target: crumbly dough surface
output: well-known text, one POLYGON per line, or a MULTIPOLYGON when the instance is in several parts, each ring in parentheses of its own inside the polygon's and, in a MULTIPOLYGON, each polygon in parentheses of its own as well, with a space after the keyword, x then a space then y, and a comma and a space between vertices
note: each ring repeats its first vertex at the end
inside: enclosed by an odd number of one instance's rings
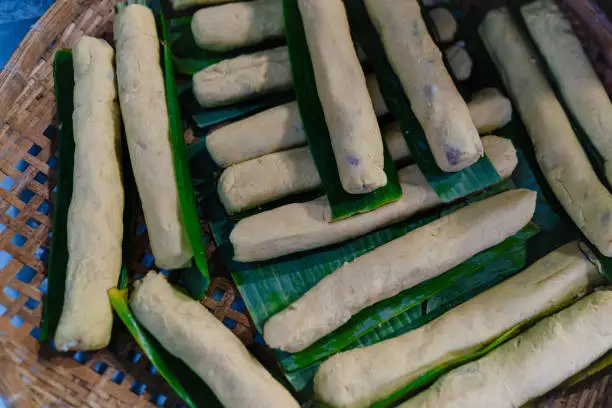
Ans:
POLYGON ((511 121, 513 111, 511 101, 503 95, 495 88, 485 88, 475 93, 468 105, 472 119, 480 134, 485 134, 503 127, 511 121))

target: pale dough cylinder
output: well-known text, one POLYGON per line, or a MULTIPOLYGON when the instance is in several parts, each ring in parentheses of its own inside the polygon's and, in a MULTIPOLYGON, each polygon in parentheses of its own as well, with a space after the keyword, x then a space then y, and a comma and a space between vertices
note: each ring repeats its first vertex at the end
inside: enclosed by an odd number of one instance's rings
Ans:
POLYGON ((443 42, 447 42, 452 41, 456 34, 458 27, 457 23, 452 13, 448 9, 444 8, 436 8, 428 12, 429 16, 434 26, 436 36, 439 41, 443 42))
POLYGON ((537 60, 506 9, 499 9, 488 13, 479 28, 480 34, 511 95, 526 127, 533 143, 538 163, 549 184, 565 210, 590 241, 606 256, 612 256, 612 196, 598 179, 588 160, 579 142, 563 109, 537 63, 537 60))
POLYGON ((113 63, 114 51, 105 41, 85 36, 80 39, 73 48, 74 84, 74 107, 73 118, 75 147, 73 192, 68 213, 67 230, 69 256, 62 314, 55 335, 55 345, 58 350, 95 350, 107 346, 110 340, 113 320, 113 312, 106 292, 117 285, 122 259, 122 246, 124 197, 121 168, 120 123, 113 63))
POLYGON ((186 266, 193 256, 181 215, 172 154, 169 139, 169 126, 164 84, 160 63, 159 46, 154 17, 150 9, 140 4, 133 4, 126 7, 118 15, 115 25, 115 32, 117 55, 117 77, 120 103, 131 161, 149 235, 150 242, 156 265, 165 269, 176 269, 186 266))
POLYGON ((387 177, 384 171, 384 151, 381 133, 368 91, 364 74, 352 41, 346 11, 342 0, 297 0, 302 19, 313 67, 317 90, 328 128, 341 183, 345 191, 351 194, 365 194, 387 185, 387 177))
POLYGON ((612 104, 608 95, 592 66, 579 40, 574 33, 569 22, 555 3, 549 0, 540 0, 522 7, 521 12, 532 37, 549 66, 559 85, 566 105, 577 120, 604 159, 605 163, 605 172, 608 182, 612 183, 612 114, 612 104))
POLYGON ((487 133, 503 127, 511 121, 512 117, 512 105, 510 100, 504 96, 495 88, 486 88, 477 92, 473 95, 471 101, 467 104, 473 121, 480 133, 487 133))
POLYGON ((139 322, 154 336, 169 353, 182 360, 209 386, 225 408, 300 408, 298 404, 291 395, 248 351, 238 338, 203 306, 198 302, 181 293, 170 285, 161 274, 150 271, 138 285, 130 300, 130 306, 139 322))
POLYGON ((292 89, 293 83, 288 48, 284 46, 275 48, 224 60, 200 71, 193 76, 193 89, 194 95, 200 105, 207 108, 228 105, 268 93, 292 89))
POLYGON ((441 53, 432 40, 423 21, 417 0, 364 0, 370 17, 380 36, 390 62, 401 82, 404 90, 411 103, 411 107, 424 130, 427 140, 436 162, 441 169, 448 172, 458 171, 476 162, 483 155, 483 148, 477 131, 470 117, 467 105, 457 90, 443 62, 441 53))
POLYGON ((453 45, 445 50, 445 55, 451 69, 456 79, 460 81, 465 81, 471 76, 473 65, 472 59, 467 51, 462 47, 458 45, 453 45))
POLYGON ((430 369, 470 353, 522 322, 548 314, 570 301, 581 297, 606 281, 593 262, 594 258, 585 244, 574 241, 550 253, 519 274, 471 299, 424 326, 395 338, 378 343, 374 345, 337 354, 323 363, 315 376, 315 392, 319 400, 335 407, 365 407, 406 386, 430 369))
MULTIPOLYGON (((290 102, 285 104, 263 111, 247 118, 232 123, 214 130, 206 136, 206 146, 214 161, 221 167, 225 167, 271 153, 288 149, 306 144, 306 137, 297 102, 290 102)), ((375 75, 371 74, 366 77, 367 86, 376 116, 382 116, 388 112, 377 81, 375 75)))
POLYGON ((257 44, 269 39, 282 38, 284 34, 284 25, 282 0, 257 0, 253 1, 241 2, 200 9, 194 14, 191 24, 191 30, 196 43, 201 49, 216 51, 226 51, 257 44))
POLYGON ((517 232, 529 222, 534 213, 537 193, 529 190, 519 189, 505 192, 484 200, 471 204, 375 249, 342 266, 324 278, 299 299, 267 321, 264 326, 264 337, 267 344, 274 348, 290 352, 299 352, 340 327, 361 310, 450 270, 480 252, 500 243, 517 232))
POLYGON ((232 2, 243 1, 244 0, 170 0, 170 4, 171 3, 174 10, 179 11, 188 9, 194 7, 199 7, 211 5, 215 5, 223 3, 228 3, 232 2))
POLYGON ((557 387, 565 380, 585 369, 612 348, 612 291, 600 291, 587 296, 568 308, 540 322, 529 330, 497 348, 481 359, 462 366, 443 376, 428 389, 400 406, 400 408, 512 408, 519 407, 557 387))
MULTIPOLYGON (((226 210, 230 214, 238 213, 291 195, 311 191, 320 187, 322 182, 309 148, 306 146, 269 154, 233 165, 225 169, 220 176, 217 187, 220 199, 226 210)), ((392 158, 397 161, 409 159, 410 153, 402 133, 397 127, 392 127, 385 135, 392 158)))
MULTIPOLYGON (((331 210, 327 197, 323 196, 309 202, 289 204, 242 219, 236 225, 229 236, 234 248, 234 259, 243 262, 259 261, 326 246, 358 237, 373 231, 404 220, 415 214, 433 208, 442 204, 437 194, 430 186, 417 165, 412 165, 398 171, 403 194, 400 200, 364 214, 359 214, 343 220, 332 222, 331 210)), ((501 178, 509 178, 517 164, 516 151, 510 140, 494 136, 484 136, 483 141, 485 152, 501 178)))

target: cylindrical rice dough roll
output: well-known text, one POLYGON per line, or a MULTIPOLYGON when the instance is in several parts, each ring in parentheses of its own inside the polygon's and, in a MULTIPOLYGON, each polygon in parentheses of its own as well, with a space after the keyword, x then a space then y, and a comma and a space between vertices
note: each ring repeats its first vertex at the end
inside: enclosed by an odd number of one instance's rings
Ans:
POLYGON ((301 351, 343 325, 353 316, 367 307, 442 274, 482 251, 500 243, 517 232, 529 222, 534 214, 537 194, 533 191, 518 188, 469 205, 383 245, 343 265, 320 281, 300 298, 278 314, 271 317, 264 325, 264 337, 267 344, 274 348, 289 352, 301 351))
POLYGON ((120 102, 132 166, 142 205, 152 250, 157 267, 168 269, 174 269, 186 266, 192 257, 192 250, 182 221, 171 148, 169 138, 169 126, 164 84, 160 63, 159 46, 154 17, 150 9, 140 4, 133 4, 124 8, 118 15, 115 25, 115 32, 117 55, 117 76, 120 102))
POLYGON ((583 296, 606 281, 598 269, 585 243, 572 242, 550 253, 519 274, 471 299, 424 326, 397 337, 366 347, 337 354, 322 364, 315 377, 315 392, 319 400, 335 407, 365 407, 409 384, 430 369, 465 355, 497 338, 510 329, 523 322, 551 313, 568 302, 583 296))
POLYGON ((511 121, 512 117, 512 105, 510 100, 504 96, 495 88, 485 88, 475 93, 468 105, 472 119, 480 134, 481 133, 487 133, 503 127, 511 121))
POLYGON ((200 71, 193 76, 193 93, 200 105, 207 108, 228 105, 268 93, 292 89, 293 84, 288 50, 286 46, 275 48, 224 60, 200 71))
MULTIPOLYGON (((225 167, 271 153, 288 149, 306 144, 306 137, 297 102, 291 102, 286 104, 271 108, 244 119, 232 123, 212 131, 206 138, 207 148, 215 162, 221 167, 225 167)), ((367 75, 367 85, 376 115, 381 116, 389 112, 381 94, 375 75, 367 75)))
MULTIPOLYGON (((222 203, 229 214, 237 213, 295 194, 311 191, 320 187, 322 182, 309 148, 305 146, 266 155, 230 166, 223 171, 218 182, 218 192, 222 203)), ((385 135, 391 155, 397 161, 409 160, 410 154, 402 133, 397 127, 393 127, 385 135)))
MULTIPOLYGON (((404 220, 415 214, 431 209, 442 204, 438 196, 428 183, 416 164, 397 171, 403 194, 401 199, 370 212, 356 215, 336 222, 332 222, 331 210, 326 195, 304 203, 293 203, 247 217, 239 221, 232 231, 230 237, 234 250, 234 259, 241 262, 248 262, 266 260, 293 253, 322 247, 351 239, 404 220)), ((517 164, 516 151, 510 140, 495 136, 484 136, 483 141, 485 152, 499 175, 505 179, 511 175, 517 164)), ((386 141, 393 156, 398 143, 396 138, 385 132, 386 141)), ((402 135, 402 141, 407 149, 402 135)))
POLYGON ((606 256, 612 256, 612 196, 605 186, 600 182, 575 134, 568 118, 538 63, 533 51, 506 9, 492 10, 486 15, 479 28, 480 35, 514 101, 528 132, 534 146, 536 159, 551 188, 568 214, 589 240, 606 256))
POLYGON ((170 0, 173 9, 177 11, 185 10, 190 8, 197 7, 227 3, 240 1, 244 0, 170 0))
POLYGON ((452 72, 456 79, 460 81, 466 81, 471 75, 473 65, 472 60, 468 52, 462 46, 455 44, 445 50, 445 55, 446 57, 452 72))
POLYGON ((94 350, 107 346, 111 337, 113 313, 106 291, 116 286, 121 268, 122 250, 124 194, 121 173, 120 123, 113 63, 114 53, 112 47, 103 40, 83 36, 73 48, 74 84, 74 108, 73 117, 75 146, 73 191, 68 214, 67 229, 69 258, 67 267, 63 309, 55 335, 55 342, 57 350, 94 350))
POLYGON ((439 7, 429 11, 429 16, 434 26, 435 32, 437 39, 441 42, 448 42, 453 40, 457 31, 458 27, 457 23, 452 13, 448 9, 439 7))
POLYGON ((380 36, 387 55, 392 66, 399 78, 413 110, 423 129, 437 165, 444 171, 455 172, 469 166, 479 160, 483 153, 483 148, 477 131, 471 119, 467 105, 457 90, 445 66, 440 52, 428 32, 417 0, 364 0, 371 19, 380 36))
POLYGON ((282 38, 284 34, 284 26, 282 0, 257 0, 234 3, 201 9, 194 14, 191 24, 191 28, 196 44, 202 49, 214 51, 226 51, 238 48, 257 44, 269 39, 282 38))
POLYGON ((249 352, 236 336, 218 320, 201 304, 171 287, 161 274, 150 272, 138 284, 130 300, 130 306, 139 322, 152 334, 169 353, 183 361, 210 387, 225 408, 300 408, 298 404, 291 395, 249 352))
POLYGON ((560 385, 567 379, 580 372, 606 354, 612 347, 612 291, 606 290, 593 293, 564 310, 543 320, 530 329, 492 351, 483 358, 462 366, 443 376, 428 389, 400 406, 400 408, 456 408, 460 407, 481 408, 511 408, 520 407, 560 385))
POLYGON ((605 171, 608 182, 612 184, 612 103, 578 38, 573 31, 570 23, 554 1, 548 0, 540 0, 523 6, 521 10, 526 26, 557 81, 565 102, 569 109, 595 146, 605 161, 605 171))
POLYGON ((328 128, 341 183, 345 191, 351 194, 365 194, 387 185, 387 177, 384 171, 384 152, 382 138, 370 97, 363 72, 352 41, 346 11, 342 0, 297 0, 312 61, 316 85, 328 128))

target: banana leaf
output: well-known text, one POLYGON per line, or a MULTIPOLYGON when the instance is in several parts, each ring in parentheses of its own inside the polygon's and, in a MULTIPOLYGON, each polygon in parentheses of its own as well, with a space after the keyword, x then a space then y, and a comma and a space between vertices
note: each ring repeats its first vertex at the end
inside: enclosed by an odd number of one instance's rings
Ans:
POLYGON ((206 249, 202 238, 199 218, 197 214, 194 192, 188 162, 180 110, 178 102, 178 94, 174 74, 170 49, 165 43, 169 35, 163 13, 161 9, 158 18, 161 30, 163 68, 170 127, 169 136, 173 154, 176 180, 183 222, 186 228, 189 241, 193 252, 196 268, 189 268, 182 271, 184 281, 193 297, 197 299, 203 299, 210 282, 210 278, 206 256, 206 249))
POLYGON ((129 306, 128 289, 111 289, 108 294, 114 310, 148 358, 156 368, 160 374, 164 378, 177 394, 191 408, 198 408, 202 407, 219 408, 223 407, 209 387, 183 362, 166 351, 156 339, 139 324, 129 306))
POLYGON ((347 193, 343 188, 340 179, 323 110, 317 92, 312 64, 301 17, 296 0, 283 0, 285 26, 294 84, 300 112, 304 123, 308 144, 328 198, 330 204, 333 220, 337 220, 373 210, 381 206, 397 200, 401 197, 402 193, 396 169, 386 146, 384 168, 387 178, 387 185, 367 194, 356 195, 347 193))
POLYGON ((370 19, 364 4, 362 0, 344 0, 351 27, 352 36, 363 49, 377 76, 382 94, 391 113, 399 122, 406 141, 413 155, 413 159, 443 202, 450 202, 499 182, 501 179, 488 159, 484 157, 471 166, 458 172, 450 173, 443 172, 436 164, 423 130, 411 109, 410 103, 405 94, 401 83, 389 62, 379 36, 370 19))
POLYGON ((67 225, 68 212, 72 195, 74 158, 75 145, 73 135, 73 126, 72 115, 74 108, 74 74, 71 50, 59 50, 54 57, 54 70, 55 92, 59 132, 58 133, 58 152, 59 158, 56 201, 54 203, 53 224, 52 228, 53 232, 48 269, 48 288, 43 307, 43 312, 41 326, 41 341, 49 341, 53 337, 59 321, 63 307, 67 266, 68 262, 67 225))

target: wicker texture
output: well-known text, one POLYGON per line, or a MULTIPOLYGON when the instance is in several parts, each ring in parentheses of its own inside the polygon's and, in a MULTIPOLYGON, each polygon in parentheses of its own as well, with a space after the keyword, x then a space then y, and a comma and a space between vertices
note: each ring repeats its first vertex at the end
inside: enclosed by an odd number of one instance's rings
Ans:
MULTIPOLYGON (((55 179, 57 130, 53 125, 55 115, 52 68, 53 55, 59 48, 69 48, 83 34, 103 36, 111 30, 115 0, 79 1, 58 0, 32 29, 0 75, 0 223, 4 226, 0 233, 0 392, 14 407, 174 407, 182 404, 118 323, 112 343, 106 350, 90 353, 60 353, 38 343, 42 298, 46 290, 45 266, 48 256, 51 223, 50 214, 55 179)), ((237 294, 234 286, 229 279, 221 277, 213 280, 205 306, 220 320, 231 319, 233 330, 247 345, 253 341, 253 326, 248 317, 233 307, 237 294)), ((542 407, 602 408, 612 406, 612 380, 609 375, 591 381, 566 395, 548 398, 542 407)), ((138 242, 135 260, 130 266, 134 274, 144 274, 149 267, 148 241, 145 233, 138 242)))

